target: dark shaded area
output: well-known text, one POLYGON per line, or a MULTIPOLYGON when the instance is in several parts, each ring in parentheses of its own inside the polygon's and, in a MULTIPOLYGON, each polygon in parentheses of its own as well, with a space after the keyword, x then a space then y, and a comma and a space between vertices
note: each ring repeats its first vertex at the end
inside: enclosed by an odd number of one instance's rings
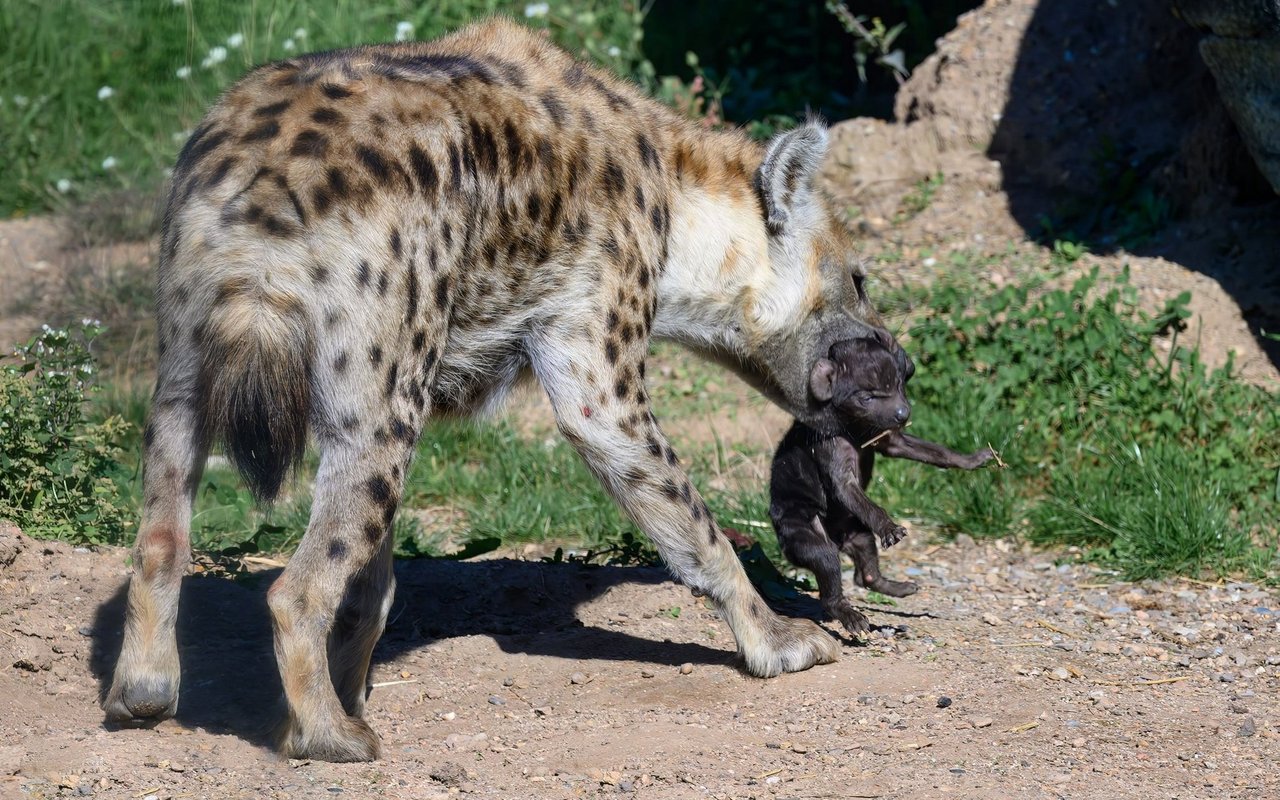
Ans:
POLYGON ((1164 257, 1218 280, 1240 305, 1253 333, 1274 363, 1280 364, 1280 343, 1261 338, 1259 329, 1280 330, 1280 269, 1273 263, 1280 246, 1275 220, 1280 203, 1249 156, 1218 95, 1215 83, 1197 49, 1202 34, 1175 16, 1169 0, 1140 0, 1119 4, 1101 0, 1041 0, 1022 42, 1009 91, 988 155, 1000 163, 1011 212, 1030 236, 1050 244, 1057 239, 1081 242, 1096 252, 1109 253, 1122 249, 1142 255, 1164 257))
MULTIPOLYGON (((584 626, 575 609, 624 583, 658 585, 671 579, 664 570, 652 567, 605 567, 518 561, 503 559, 467 562, 423 559, 395 562, 397 589, 387 628, 374 651, 375 665, 443 639, 476 635, 491 636, 504 652, 578 659, 632 660, 661 665, 736 663, 736 653, 729 649, 643 638, 617 629, 584 626)), ((177 721, 218 733, 231 733, 261 746, 271 745, 271 733, 284 711, 282 689, 273 651, 265 592, 280 571, 274 570, 235 580, 189 576, 183 582, 178 635, 183 675, 177 721)), ((100 682, 100 696, 105 696, 121 646, 127 584, 99 607, 93 626, 90 670, 100 682)), ((777 609, 790 615, 822 619, 821 609, 809 596, 799 596, 777 609)))
MULTIPOLYGON (((833 121, 856 116, 891 117, 897 82, 884 68, 868 63, 866 85, 859 81, 853 56, 855 40, 819 0, 759 0, 703 0, 697 3, 657 0, 644 21, 644 51, 659 75, 678 75, 687 81, 695 76, 686 62, 686 52, 696 53, 710 80, 725 86, 724 110, 728 121, 743 123, 773 115, 801 116, 809 109, 833 121)), ((981 4, 980 0, 854 0, 846 3, 854 15, 881 18, 888 29, 902 21, 908 25, 893 45, 904 49, 907 67, 913 67, 933 52, 935 40, 953 28, 958 15, 981 4)))

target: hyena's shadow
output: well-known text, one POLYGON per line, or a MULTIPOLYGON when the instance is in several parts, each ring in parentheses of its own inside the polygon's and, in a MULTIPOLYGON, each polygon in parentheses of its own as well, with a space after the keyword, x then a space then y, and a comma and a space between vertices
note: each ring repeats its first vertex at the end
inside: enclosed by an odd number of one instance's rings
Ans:
MULTIPOLYGON (((665 570, 645 567, 591 567, 498 559, 464 562, 437 560, 398 561, 395 566, 397 589, 387 628, 374 653, 374 665, 436 641, 470 635, 489 635, 505 652, 556 657, 571 661, 587 659, 632 660, 661 665, 733 663, 734 651, 636 636, 617 629, 584 625, 576 609, 621 584, 658 585, 671 579, 665 570)), ((183 582, 178 634, 182 666, 182 688, 177 718, 183 724, 236 735, 266 745, 283 710, 281 685, 274 658, 265 592, 279 571, 267 571, 239 581, 189 575, 183 582)), ((91 667, 105 696, 120 649, 127 587, 123 585, 98 610, 94 626, 91 667)))

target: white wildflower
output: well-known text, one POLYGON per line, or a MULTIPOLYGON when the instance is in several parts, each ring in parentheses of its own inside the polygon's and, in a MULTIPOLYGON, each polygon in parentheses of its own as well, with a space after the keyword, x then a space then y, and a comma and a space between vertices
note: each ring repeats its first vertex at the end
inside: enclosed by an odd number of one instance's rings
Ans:
POLYGON ((180 79, 185 80, 189 78, 192 72, 192 68, 188 65, 184 65, 176 70, 175 73, 176 77, 180 79))
POLYGON ((308 35, 306 29, 299 27, 293 33, 293 38, 299 40, 305 40, 308 35))
POLYGON ((24 107, 28 105, 29 99, 26 95, 13 95, 13 101, 14 105, 20 108, 24 107))
POLYGON ((109 86, 101 86, 97 93, 97 97, 99 101, 104 101, 110 98, 114 95, 114 89, 109 86))
POLYGON ((546 17, 549 12, 549 3, 533 3, 525 5, 524 13, 527 18, 539 18, 546 17))
POLYGON ((621 55, 621 51, 619 47, 615 45, 608 47, 607 52, 610 57, 616 58, 621 55))
POLYGON ((288 52, 293 52, 296 48, 296 44, 293 38, 288 38, 283 43, 283 49, 288 52))
POLYGON ((401 21, 396 25, 395 37, 395 41, 399 42, 403 42, 412 38, 414 31, 414 25, 407 21, 401 21))
POLYGON ((245 38, 242 33, 237 32, 228 37, 226 43, 228 47, 233 49, 241 47, 243 45, 245 38))
POLYGON ((117 166, 117 162, 116 158, 112 156, 109 156, 103 160, 101 166, 104 171, 113 169, 117 166))
POLYGON ((209 68, 226 60, 227 54, 226 47, 218 46, 211 49, 208 54, 202 62, 203 68, 209 68))
POLYGON ((56 183, 56 188, 58 192, 64 194, 70 191, 72 187, 72 184, 70 180, 66 178, 61 178, 56 183))

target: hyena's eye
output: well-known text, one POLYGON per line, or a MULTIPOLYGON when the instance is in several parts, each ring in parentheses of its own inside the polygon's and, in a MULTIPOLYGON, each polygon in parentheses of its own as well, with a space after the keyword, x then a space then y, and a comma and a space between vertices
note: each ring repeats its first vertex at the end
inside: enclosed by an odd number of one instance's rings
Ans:
POLYGON ((857 296, 859 300, 866 301, 867 299, 864 288, 865 280, 865 276, 856 272, 852 273, 852 278, 857 296))

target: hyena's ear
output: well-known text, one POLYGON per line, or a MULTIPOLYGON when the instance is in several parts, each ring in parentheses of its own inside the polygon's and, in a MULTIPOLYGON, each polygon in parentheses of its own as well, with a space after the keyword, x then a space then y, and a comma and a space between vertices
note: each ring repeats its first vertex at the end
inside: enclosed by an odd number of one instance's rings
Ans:
POLYGON ((804 216, 799 212, 813 201, 813 183, 828 148, 828 134, 824 124, 810 120, 797 128, 777 135, 771 140, 756 177, 757 186, 768 229, 771 235, 782 235, 797 218, 804 216))

